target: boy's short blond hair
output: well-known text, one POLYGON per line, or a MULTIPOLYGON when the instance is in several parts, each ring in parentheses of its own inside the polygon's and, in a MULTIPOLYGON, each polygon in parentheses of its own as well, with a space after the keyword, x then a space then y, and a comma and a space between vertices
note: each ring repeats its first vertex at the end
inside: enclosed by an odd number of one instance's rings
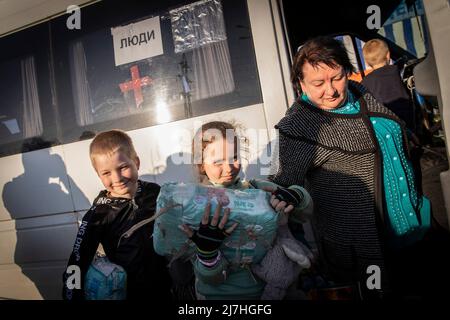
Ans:
POLYGON ((134 147, 133 143, 130 137, 122 130, 115 129, 108 131, 102 132, 96 135, 90 145, 90 158, 93 166, 95 169, 95 157, 99 155, 112 154, 118 151, 125 153, 129 158, 134 160, 137 159, 137 154, 134 147))
POLYGON ((367 42, 366 42, 363 48, 363 52, 364 58, 367 64, 372 67, 375 65, 380 64, 386 62, 386 56, 389 51, 388 45, 385 41, 378 39, 373 39, 367 42))

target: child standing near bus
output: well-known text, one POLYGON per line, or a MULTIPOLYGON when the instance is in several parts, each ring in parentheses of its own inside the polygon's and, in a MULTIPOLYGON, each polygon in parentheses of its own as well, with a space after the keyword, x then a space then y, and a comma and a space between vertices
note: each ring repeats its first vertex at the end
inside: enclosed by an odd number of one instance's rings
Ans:
MULTIPOLYGON (((197 246, 196 257, 193 263, 196 279, 196 291, 199 299, 260 299, 266 283, 253 274, 248 267, 234 268, 231 272, 228 262, 219 249, 224 239, 231 234, 237 226, 237 222, 225 229, 230 213, 229 207, 224 209, 222 219, 222 205, 218 204, 212 217, 210 217, 211 204, 207 203, 198 231, 193 231, 187 224, 180 227, 197 246)), ((255 188, 257 184, 255 180, 244 182, 238 177, 241 167, 238 157, 238 146, 235 126, 225 122, 214 121, 203 125, 196 133, 193 144, 194 165, 199 175, 199 181, 203 184, 220 188, 239 189, 255 188)), ((271 203, 272 207, 278 212, 290 213, 291 218, 300 217, 302 211, 311 206, 311 199, 306 190, 298 186, 292 186, 288 188, 282 188, 273 184, 264 190, 272 192, 271 203)), ((281 273, 279 277, 285 277, 281 273)))
POLYGON ((157 184, 142 181, 138 179, 138 171, 140 163, 131 139, 126 133, 120 130, 113 130, 97 134, 90 145, 90 158, 94 168, 105 188, 94 201, 93 205, 83 217, 68 264, 78 266, 81 272, 81 289, 70 289, 67 285, 67 280, 70 275, 66 270, 64 274, 63 298, 67 300, 84 299, 84 278, 100 243, 110 261, 124 268, 127 274, 127 299, 170 299, 171 282, 165 259, 154 252, 151 236, 153 232, 153 223, 149 223, 137 229, 128 237, 121 236, 137 224, 155 214, 156 201, 160 188, 157 184))
POLYGON ((415 125, 414 106, 412 102, 410 94, 407 92, 406 87, 403 83, 398 65, 390 65, 390 52, 387 43, 380 39, 373 39, 366 42, 363 48, 364 61, 374 70, 363 79, 362 83, 374 96, 377 100, 393 112, 406 123, 407 128, 415 132, 415 125))

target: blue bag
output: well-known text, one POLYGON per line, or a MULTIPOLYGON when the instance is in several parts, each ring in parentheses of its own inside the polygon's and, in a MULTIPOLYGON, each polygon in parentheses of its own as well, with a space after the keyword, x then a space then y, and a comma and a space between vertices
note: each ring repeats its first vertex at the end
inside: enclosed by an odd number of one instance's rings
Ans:
POLYGON ((96 255, 86 274, 84 283, 85 287, 85 300, 122 300, 126 299, 126 291, 127 275, 125 270, 120 266, 109 261, 109 259, 105 256, 96 255))

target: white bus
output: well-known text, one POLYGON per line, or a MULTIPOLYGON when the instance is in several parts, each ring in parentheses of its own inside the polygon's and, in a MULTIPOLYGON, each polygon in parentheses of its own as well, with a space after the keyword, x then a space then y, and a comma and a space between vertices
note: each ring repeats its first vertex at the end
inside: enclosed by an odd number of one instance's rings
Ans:
MULTIPOLYGON (((296 20, 289 17, 296 1, 276 0, 209 0, 119 1, 47 0, 20 2, 13 0, 3 0, 0 21, 0 191, 0 299, 61 299, 62 275, 72 248, 79 222, 102 186, 90 164, 88 147, 94 133, 115 128, 126 130, 132 138, 141 160, 140 174, 142 179, 161 184, 168 181, 192 181, 191 165, 182 161, 190 158, 192 135, 201 122, 216 120, 237 122, 250 139, 243 158, 243 177, 265 176, 270 165, 267 145, 275 137, 274 126, 283 116, 296 97, 290 82, 291 58, 296 49, 310 34, 310 29, 296 29, 296 20)), ((450 11, 445 0, 423 0, 434 52, 437 87, 423 86, 424 94, 437 97, 442 122, 450 126, 449 65, 444 59, 449 53, 448 35, 443 35, 442 24, 448 26, 450 11)), ((448 211, 450 207, 450 175, 449 171, 442 173, 448 211)), ((330 24, 327 33, 351 40, 354 36, 330 24)), ((352 40, 346 44, 352 47, 356 67, 361 66, 357 42, 352 40)), ((365 12, 371 1, 362 1, 359 7, 365 20, 369 15, 365 12)), ((360 40, 369 39, 371 31, 358 34, 360 40)), ((350 6, 351 1, 342 1, 342 5, 350 6)))

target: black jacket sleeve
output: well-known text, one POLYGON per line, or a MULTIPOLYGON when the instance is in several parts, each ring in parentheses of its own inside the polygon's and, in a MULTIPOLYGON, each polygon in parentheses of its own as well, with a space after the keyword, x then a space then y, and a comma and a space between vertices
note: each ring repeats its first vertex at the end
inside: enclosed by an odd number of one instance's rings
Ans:
POLYGON ((90 265, 98 247, 100 240, 102 221, 107 215, 102 214, 102 206, 94 206, 84 215, 76 237, 72 252, 69 259, 68 265, 63 275, 63 299, 68 300, 80 300, 84 299, 84 279, 90 265), (70 269, 71 266, 76 266, 75 271, 70 269))

